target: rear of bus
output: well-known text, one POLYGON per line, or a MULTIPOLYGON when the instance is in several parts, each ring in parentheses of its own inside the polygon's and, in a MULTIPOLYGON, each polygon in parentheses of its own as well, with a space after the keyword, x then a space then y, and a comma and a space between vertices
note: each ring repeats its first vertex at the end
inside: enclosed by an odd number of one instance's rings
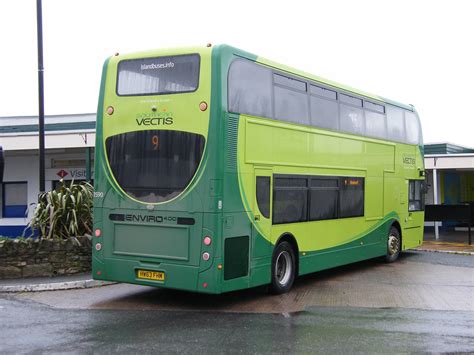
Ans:
POLYGON ((159 50, 111 57, 104 63, 98 109, 96 133, 93 260, 93 275, 95 279, 115 281, 203 292, 220 292, 216 280, 217 268, 210 268, 214 261, 219 260, 219 239, 215 236, 219 228, 220 198, 218 193, 217 138, 215 123, 211 122, 211 47, 174 50, 159 50))

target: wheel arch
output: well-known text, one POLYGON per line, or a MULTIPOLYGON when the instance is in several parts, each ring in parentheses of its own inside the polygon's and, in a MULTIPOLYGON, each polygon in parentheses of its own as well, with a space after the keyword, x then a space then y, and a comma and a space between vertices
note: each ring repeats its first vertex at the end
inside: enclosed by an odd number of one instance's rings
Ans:
POLYGON ((287 232, 284 232, 278 239, 274 246, 276 248, 281 242, 285 241, 289 243, 292 247, 295 253, 295 258, 296 258, 295 262, 296 266, 296 274, 294 275, 298 276, 300 267, 299 266, 300 261, 299 258, 299 249, 298 244, 295 237, 291 233, 287 232))

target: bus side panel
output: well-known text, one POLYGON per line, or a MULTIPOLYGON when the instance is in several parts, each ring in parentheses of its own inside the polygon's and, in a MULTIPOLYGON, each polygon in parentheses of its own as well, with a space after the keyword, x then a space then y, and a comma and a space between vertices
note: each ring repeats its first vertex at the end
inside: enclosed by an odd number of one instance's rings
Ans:
POLYGON ((300 269, 299 274, 302 275, 327 269, 352 263, 385 255, 386 251, 386 244, 385 242, 387 234, 393 220, 390 218, 385 218, 383 222, 379 224, 373 229, 354 241, 336 247, 320 250, 315 252, 305 253, 307 255, 300 255, 300 269))
POLYGON ((221 270, 220 279, 222 283, 222 292, 230 291, 249 287, 250 273, 250 261, 252 244, 251 241, 251 229, 247 214, 244 212, 235 212, 233 213, 224 213, 223 217, 222 238, 223 243, 221 247, 223 258, 223 269, 221 270))

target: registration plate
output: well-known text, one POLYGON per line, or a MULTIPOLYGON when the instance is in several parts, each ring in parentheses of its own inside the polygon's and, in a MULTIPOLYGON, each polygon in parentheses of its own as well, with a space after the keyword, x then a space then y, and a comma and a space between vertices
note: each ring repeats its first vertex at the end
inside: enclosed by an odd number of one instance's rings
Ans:
POLYGON ((152 280, 159 281, 164 281, 165 279, 165 273, 163 272, 152 271, 146 270, 138 270, 137 274, 137 278, 142 279, 152 280))

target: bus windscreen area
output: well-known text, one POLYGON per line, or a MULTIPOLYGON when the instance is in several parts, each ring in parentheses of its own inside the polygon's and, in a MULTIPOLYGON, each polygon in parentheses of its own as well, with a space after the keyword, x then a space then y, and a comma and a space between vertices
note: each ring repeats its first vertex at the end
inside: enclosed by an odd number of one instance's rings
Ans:
POLYGON ((149 203, 165 202, 179 195, 191 181, 197 170, 204 150, 205 138, 201 135, 187 132, 164 130, 149 130, 145 131, 127 132, 106 138, 106 151, 110 167, 116 181, 129 196, 142 202, 149 203))
POLYGON ((193 92, 198 88, 199 78, 200 57, 196 54, 162 57, 125 60, 119 62, 118 67, 117 88, 116 88, 118 96, 151 95, 193 92))

